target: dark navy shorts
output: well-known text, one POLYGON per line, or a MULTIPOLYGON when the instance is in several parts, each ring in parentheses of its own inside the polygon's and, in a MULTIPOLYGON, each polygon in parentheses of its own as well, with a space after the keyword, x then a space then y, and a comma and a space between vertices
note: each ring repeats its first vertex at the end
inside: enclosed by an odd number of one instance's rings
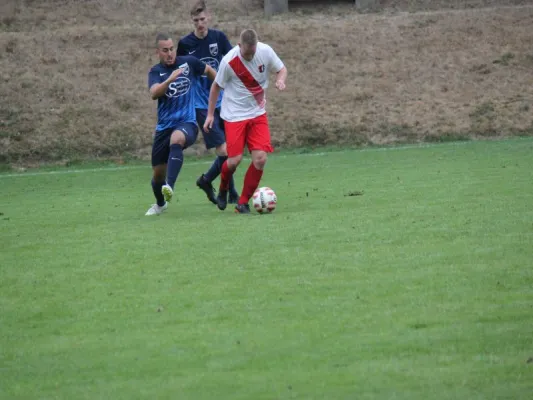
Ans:
POLYGON ((152 166, 167 164, 170 150, 170 139, 173 132, 179 130, 185 134, 186 140, 184 149, 192 145, 196 141, 198 134, 198 128, 196 124, 192 123, 177 123, 174 127, 161 131, 156 131, 153 136, 152 155, 152 166))
POLYGON ((226 142, 225 135, 224 126, 224 122, 220 116, 220 108, 215 109, 213 126, 208 133, 204 132, 203 126, 207 117, 207 109, 196 109, 196 116, 197 122, 202 132, 206 148, 209 149, 214 148, 225 143, 226 142))

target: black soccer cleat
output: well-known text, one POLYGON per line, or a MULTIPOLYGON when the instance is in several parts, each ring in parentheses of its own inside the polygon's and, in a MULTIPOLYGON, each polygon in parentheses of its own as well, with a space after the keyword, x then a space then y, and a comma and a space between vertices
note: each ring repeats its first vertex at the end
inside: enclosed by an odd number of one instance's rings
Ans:
POLYGON ((237 191, 235 190, 231 190, 229 194, 229 198, 228 203, 233 204, 237 204, 239 200, 240 197, 237 191))
POLYGON ((237 204, 237 205, 235 208, 235 213, 242 214, 250 214, 250 208, 248 204, 237 204))
POLYGON ((197 179, 196 184, 200 189, 204 191, 209 201, 216 205, 218 205, 217 200, 215 196, 215 191, 212 185, 209 181, 206 180, 204 175, 202 175, 197 179))
POLYGON ((225 210, 227 206, 228 200, 228 191, 226 190, 220 190, 216 199, 217 204, 216 202, 218 208, 221 210, 225 210))

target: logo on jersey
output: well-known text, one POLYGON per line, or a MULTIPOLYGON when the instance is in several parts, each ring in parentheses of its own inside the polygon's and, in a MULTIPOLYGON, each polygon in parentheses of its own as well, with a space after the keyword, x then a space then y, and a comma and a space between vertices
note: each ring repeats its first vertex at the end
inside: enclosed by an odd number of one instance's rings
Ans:
POLYGON ((165 95, 169 98, 179 97, 185 95, 189 92, 191 85, 191 81, 187 78, 180 76, 174 82, 170 83, 165 95))
POLYGON ((218 54, 218 44, 216 43, 212 43, 214 44, 209 44, 209 50, 211 55, 213 56, 217 56, 218 54))
POLYGON ((189 75, 189 68, 188 63, 180 64, 178 68, 183 69, 183 70, 182 74, 186 76, 189 75))
POLYGON ((201 58, 201 61, 212 67, 215 71, 218 71, 219 63, 220 62, 216 59, 211 57, 204 57, 206 58, 201 58))
POLYGON ((259 66, 258 68, 260 73, 263 73, 265 70, 265 65, 259 65, 259 66))

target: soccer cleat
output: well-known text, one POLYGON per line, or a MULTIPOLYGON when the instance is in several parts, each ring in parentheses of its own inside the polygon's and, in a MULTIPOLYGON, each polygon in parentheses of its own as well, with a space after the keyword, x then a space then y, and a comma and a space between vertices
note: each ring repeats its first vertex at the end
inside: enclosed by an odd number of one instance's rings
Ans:
POLYGON ((237 204, 239 200, 239 196, 240 197, 236 190, 232 190, 234 191, 230 191, 229 196, 228 203, 233 204, 237 204))
POLYGON ((202 175, 197 179, 196 184, 200 189, 204 191, 209 201, 216 205, 218 204, 215 195, 215 191, 212 185, 209 181, 206 180, 204 175, 202 175))
POLYGON ((172 200, 173 194, 173 190, 170 185, 166 184, 164 186, 163 184, 161 191, 163 195, 166 202, 170 202, 172 200))
POLYGON ((156 205, 158 204, 153 204, 150 208, 145 214, 145 216, 159 215, 165 211, 166 211, 168 207, 168 203, 164 202, 166 203, 162 206, 156 205))
POLYGON ((242 214, 250 214, 250 208, 248 204, 237 204, 235 208, 235 213, 242 214))
POLYGON ((225 210, 227 206, 228 198, 228 191, 226 190, 220 190, 218 195, 216 199, 217 201, 217 207, 221 210, 225 210))

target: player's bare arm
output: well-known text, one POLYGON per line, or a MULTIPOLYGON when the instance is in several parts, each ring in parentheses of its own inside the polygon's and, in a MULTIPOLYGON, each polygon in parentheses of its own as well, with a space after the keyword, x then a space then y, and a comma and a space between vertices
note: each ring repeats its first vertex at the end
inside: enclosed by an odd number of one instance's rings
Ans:
POLYGON ((208 78, 209 80, 214 81, 216 76, 216 72, 210 65, 206 64, 206 67, 204 73, 208 78))
POLYGON ((278 73, 277 71, 276 81, 275 85, 278 90, 282 91, 286 88, 286 84, 285 84, 288 72, 287 71, 286 67, 283 67, 278 73))
POLYGON ((204 124, 204 128, 205 132, 209 132, 209 129, 212 127, 214 119, 214 114, 217 101, 220 93, 221 87, 214 81, 211 86, 209 99, 208 106, 208 110, 206 120, 204 124))
POLYGON ((181 69, 174 70, 170 75, 164 82, 157 84, 152 85, 150 88, 150 93, 153 101, 160 97, 165 95, 166 92, 170 84, 174 81, 180 76, 183 71, 182 67, 181 69))

